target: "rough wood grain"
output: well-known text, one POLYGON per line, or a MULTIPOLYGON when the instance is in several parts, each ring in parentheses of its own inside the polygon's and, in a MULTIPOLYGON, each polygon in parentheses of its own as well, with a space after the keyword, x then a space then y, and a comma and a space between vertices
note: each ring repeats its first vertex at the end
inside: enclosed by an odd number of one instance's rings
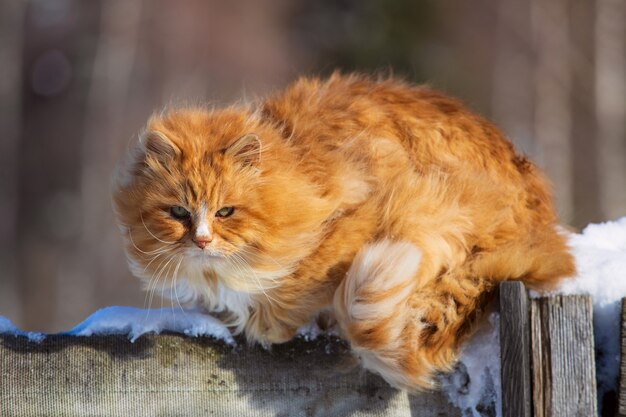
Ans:
POLYGON ((311 416, 391 417, 460 417, 464 413, 450 404, 441 392, 427 392, 410 395, 392 388, 379 377, 362 371, 359 367, 346 368, 346 362, 350 357, 347 346, 334 338, 319 338, 314 341, 297 340, 274 346, 271 352, 258 347, 247 346, 244 339, 234 348, 207 338, 189 338, 178 335, 147 335, 131 344, 125 336, 94 336, 90 337, 50 336, 40 343, 30 342, 25 337, 0 336, 0 416, 23 417, 57 416, 74 417, 92 416, 149 417, 161 416, 200 417, 213 416, 230 417, 311 416))
POLYGON ((531 417, 532 413, 530 363, 530 336, 528 299, 524 285, 520 282, 506 282, 500 285, 500 324, 501 358, 502 364, 501 368, 503 417, 531 417))
POLYGON ((576 296, 558 296, 550 298, 542 298, 532 301, 531 316, 533 359, 534 405, 535 417, 597 417, 594 349, 592 315, 592 302, 590 296, 576 296))
POLYGON ((626 298, 622 299, 621 322, 621 351, 620 370, 619 393, 619 399, 618 412, 620 417, 626 417, 626 298))
POLYGON ((533 408, 534 412, 533 417, 545 417, 544 413, 545 405, 545 400, 547 392, 551 387, 548 385, 544 386, 544 364, 541 359, 542 348, 541 318, 539 312, 539 308, 538 304, 535 300, 531 300, 530 304, 531 349, 532 386, 533 408))

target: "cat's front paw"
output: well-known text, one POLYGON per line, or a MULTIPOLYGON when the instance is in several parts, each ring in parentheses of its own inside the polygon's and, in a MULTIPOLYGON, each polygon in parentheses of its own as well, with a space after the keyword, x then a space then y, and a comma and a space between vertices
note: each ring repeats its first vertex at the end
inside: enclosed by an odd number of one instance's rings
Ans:
POLYGON ((246 324, 245 330, 246 338, 251 342, 255 342, 260 344, 266 348, 273 344, 283 343, 292 339, 296 334, 297 329, 271 317, 262 314, 257 311, 250 318, 246 324))

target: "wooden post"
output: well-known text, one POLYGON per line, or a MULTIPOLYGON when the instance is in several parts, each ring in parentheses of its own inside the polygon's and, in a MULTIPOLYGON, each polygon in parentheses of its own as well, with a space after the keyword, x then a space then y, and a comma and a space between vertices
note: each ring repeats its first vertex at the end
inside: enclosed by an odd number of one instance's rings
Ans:
POLYGON ((531 301, 531 324, 533 384, 534 417, 568 417, 572 416, 597 417, 595 368, 592 314, 592 302, 590 297, 577 295, 535 299, 531 301))
POLYGON ((530 337, 528 299, 524 285, 520 282, 505 282, 500 285, 500 313, 501 368, 503 417, 531 417, 532 413, 530 366, 530 337))
POLYGON ((621 320, 621 354, 620 369, 619 392, 618 415, 621 417, 626 417, 626 298, 622 299, 621 320))
POLYGON ((378 376, 365 372, 359 367, 345 368, 352 355, 347 346, 334 337, 320 337, 313 341, 298 339, 274 346, 271 353, 257 345, 249 347, 243 339, 239 339, 237 349, 207 338, 194 338, 171 334, 143 336, 131 344, 124 335, 80 337, 52 335, 37 343, 20 336, 0 335, 0 416, 28 417, 49 416, 81 417, 86 416, 130 416, 139 417, 172 416, 198 417, 211 416, 328 416, 347 415, 436 417, 441 416, 459 417, 467 414, 450 404, 442 392, 419 392, 411 395, 393 388, 378 376))

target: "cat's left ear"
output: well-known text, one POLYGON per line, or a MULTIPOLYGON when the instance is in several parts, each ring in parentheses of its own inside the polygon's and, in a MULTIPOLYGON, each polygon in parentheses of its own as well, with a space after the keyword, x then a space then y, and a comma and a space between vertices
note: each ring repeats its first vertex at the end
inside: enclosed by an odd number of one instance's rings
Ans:
POLYGON ((158 160, 165 163, 179 156, 181 153, 180 149, 164 134, 158 131, 146 131, 140 139, 140 143, 142 144, 146 154, 154 157, 158 160))
POLYGON ((258 167, 260 162, 262 145, 259 136, 253 133, 250 133, 243 136, 235 141, 225 149, 224 154, 233 158, 244 166, 258 167))

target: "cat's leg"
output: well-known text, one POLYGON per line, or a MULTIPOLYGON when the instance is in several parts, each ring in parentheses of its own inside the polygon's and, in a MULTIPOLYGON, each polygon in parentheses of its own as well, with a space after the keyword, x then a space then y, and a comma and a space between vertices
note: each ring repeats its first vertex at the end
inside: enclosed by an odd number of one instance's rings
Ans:
POLYGON ((521 280, 528 288, 539 291, 550 290, 556 287, 562 279, 573 276, 575 272, 575 266, 574 259, 568 246, 566 232, 554 227, 543 225, 538 225, 534 229, 524 233, 517 238, 498 246, 497 250, 478 252, 471 261, 472 276, 487 276, 499 281, 511 279, 521 280))
POLYGON ((289 312, 285 309, 273 304, 263 303, 255 307, 245 325, 245 333, 246 337, 249 342, 258 343, 265 347, 268 347, 273 344, 286 342, 294 337, 299 326, 292 323, 294 318, 288 317, 289 312))
POLYGON ((482 280, 464 279, 462 270, 441 273, 434 279, 421 278, 420 263, 423 255, 413 244, 400 242, 382 241, 366 247, 357 255, 345 279, 335 293, 334 308, 337 321, 345 337, 350 341, 352 348, 360 358, 364 367, 383 376, 389 383, 397 387, 411 390, 433 387, 432 376, 434 372, 449 370, 455 360, 456 350, 468 327, 489 285, 482 280))
POLYGON ((292 281, 291 285, 288 284, 276 289, 266 291, 262 296, 258 296, 251 309, 249 317, 245 325, 245 334, 248 341, 258 343, 265 346, 278 343, 282 343, 292 339, 300 327, 308 323, 322 310, 323 306, 327 306, 332 296, 332 289, 327 289, 318 285, 313 288, 301 284, 297 285, 297 281, 292 281))

